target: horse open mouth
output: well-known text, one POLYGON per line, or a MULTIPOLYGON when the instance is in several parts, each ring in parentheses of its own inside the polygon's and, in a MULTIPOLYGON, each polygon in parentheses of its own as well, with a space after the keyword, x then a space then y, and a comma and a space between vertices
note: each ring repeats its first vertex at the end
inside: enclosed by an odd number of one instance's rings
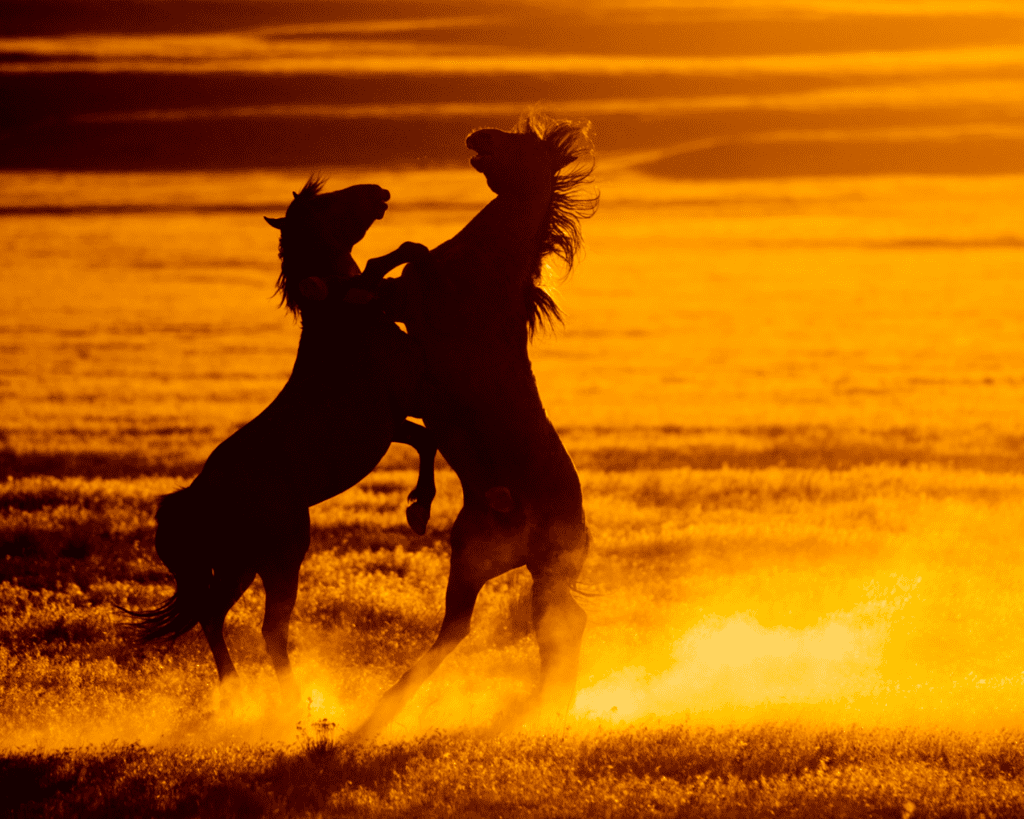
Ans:
POLYGON ((482 165, 489 161, 493 155, 490 151, 479 149, 474 149, 474 154, 470 159, 470 165, 479 171, 483 171, 482 165))
POLYGON ((479 171, 482 171, 480 163, 485 163, 494 155, 492 151, 486 130, 472 132, 466 139, 466 146, 475 153, 470 159, 470 164, 479 171))

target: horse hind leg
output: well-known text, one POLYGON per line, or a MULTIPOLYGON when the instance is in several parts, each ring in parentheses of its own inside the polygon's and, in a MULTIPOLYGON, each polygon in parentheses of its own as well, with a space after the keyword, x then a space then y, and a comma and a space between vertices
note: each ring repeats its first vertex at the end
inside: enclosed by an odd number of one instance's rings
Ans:
POLYGON ((494 546, 500 541, 485 513, 462 510, 452 529, 452 558, 446 594, 445 613, 438 637, 428 650, 383 697, 369 719, 356 731, 356 741, 368 741, 378 734, 397 714, 428 678, 469 633, 472 613, 479 593, 487 581, 523 564, 512 549, 505 551, 494 546))
POLYGON ((393 687, 386 692, 370 717, 355 733, 356 741, 367 741, 373 738, 389 723, 443 661, 469 633, 472 612, 483 583, 459 577, 453 566, 446 593, 446 611, 439 634, 432 646, 400 679, 393 687))
POLYGON ((299 702, 300 692, 293 673, 288 652, 288 631, 290 618, 297 598, 298 578, 298 566, 292 570, 264 572, 262 576, 266 595, 265 613, 262 632, 267 650, 278 679, 284 699, 290 702, 299 702))
POLYGON ((575 699, 580 652, 587 616, 571 595, 571 585, 561 580, 535 579, 533 590, 533 617, 540 653, 541 671, 540 703, 543 708, 565 713, 571 709, 575 699))
POLYGON ((266 647, 280 684, 283 697, 290 702, 298 702, 300 698, 299 688, 295 681, 288 652, 288 631, 290 618, 296 602, 300 567, 310 542, 310 527, 308 510, 304 506, 293 520, 294 526, 283 534, 281 551, 275 551, 260 572, 265 591, 265 613, 262 631, 266 647))
POLYGON ((587 549, 588 535, 585 528, 552 526, 540 561, 527 563, 533 576, 533 620, 540 653, 541 669, 539 704, 544 710, 567 714, 575 700, 580 651, 587 617, 571 593, 581 570, 587 549))
POLYGON ((223 683, 238 676, 230 656, 223 633, 224 623, 228 612, 251 584, 255 576, 255 571, 244 570, 233 572, 215 570, 210 586, 208 599, 203 614, 200 618, 200 624, 213 654, 220 682, 223 683))

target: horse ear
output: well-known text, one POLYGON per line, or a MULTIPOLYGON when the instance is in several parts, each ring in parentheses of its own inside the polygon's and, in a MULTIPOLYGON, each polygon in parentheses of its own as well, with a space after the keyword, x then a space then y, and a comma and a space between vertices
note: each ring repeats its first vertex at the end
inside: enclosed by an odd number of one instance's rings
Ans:
POLYGON ((299 194, 293 191, 293 199, 297 199, 299 196, 299 194))
POLYGON ((286 221, 284 217, 279 218, 269 217, 264 217, 265 221, 273 227, 279 230, 282 230, 284 226, 286 221))

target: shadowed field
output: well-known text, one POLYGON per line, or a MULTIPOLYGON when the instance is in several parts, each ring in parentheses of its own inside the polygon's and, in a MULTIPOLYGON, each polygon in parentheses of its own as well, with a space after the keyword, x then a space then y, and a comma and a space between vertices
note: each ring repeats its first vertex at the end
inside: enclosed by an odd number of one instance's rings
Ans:
POLYGON ((572 739, 521 736, 489 741, 473 735, 435 735, 421 741, 368 750, 340 747, 313 734, 296 750, 243 746, 197 748, 187 754, 138 747, 93 753, 69 750, 48 758, 33 754, 4 764, 0 781, 29 786, 37 808, 48 804, 52 816, 99 816, 114 801, 122 815, 197 816, 249 815, 421 817, 502 815, 554 817, 615 816, 909 816, 1018 815, 1022 799, 1014 781, 1023 771, 1019 736, 967 740, 954 734, 855 730, 810 732, 785 725, 760 729, 716 731, 701 729, 640 730, 627 735, 599 733, 572 739))

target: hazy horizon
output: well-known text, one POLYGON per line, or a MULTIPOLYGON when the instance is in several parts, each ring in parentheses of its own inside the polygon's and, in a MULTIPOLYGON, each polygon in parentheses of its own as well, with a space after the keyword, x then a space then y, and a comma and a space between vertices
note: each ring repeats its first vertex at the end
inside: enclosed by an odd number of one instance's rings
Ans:
POLYGON ((0 168, 68 170, 177 170, 349 166, 426 167, 463 164, 462 138, 473 126, 510 124, 526 109, 536 105, 555 115, 592 120, 598 148, 606 158, 653 150, 658 156, 635 163, 658 175, 684 179, 891 173, 1011 173, 1024 171, 1024 11, 1009 3, 694 2, 690 3, 511 4, 214 2, 195 0, 53 3, 0 2, 0 95, 6 100, 0 123, 0 168))

